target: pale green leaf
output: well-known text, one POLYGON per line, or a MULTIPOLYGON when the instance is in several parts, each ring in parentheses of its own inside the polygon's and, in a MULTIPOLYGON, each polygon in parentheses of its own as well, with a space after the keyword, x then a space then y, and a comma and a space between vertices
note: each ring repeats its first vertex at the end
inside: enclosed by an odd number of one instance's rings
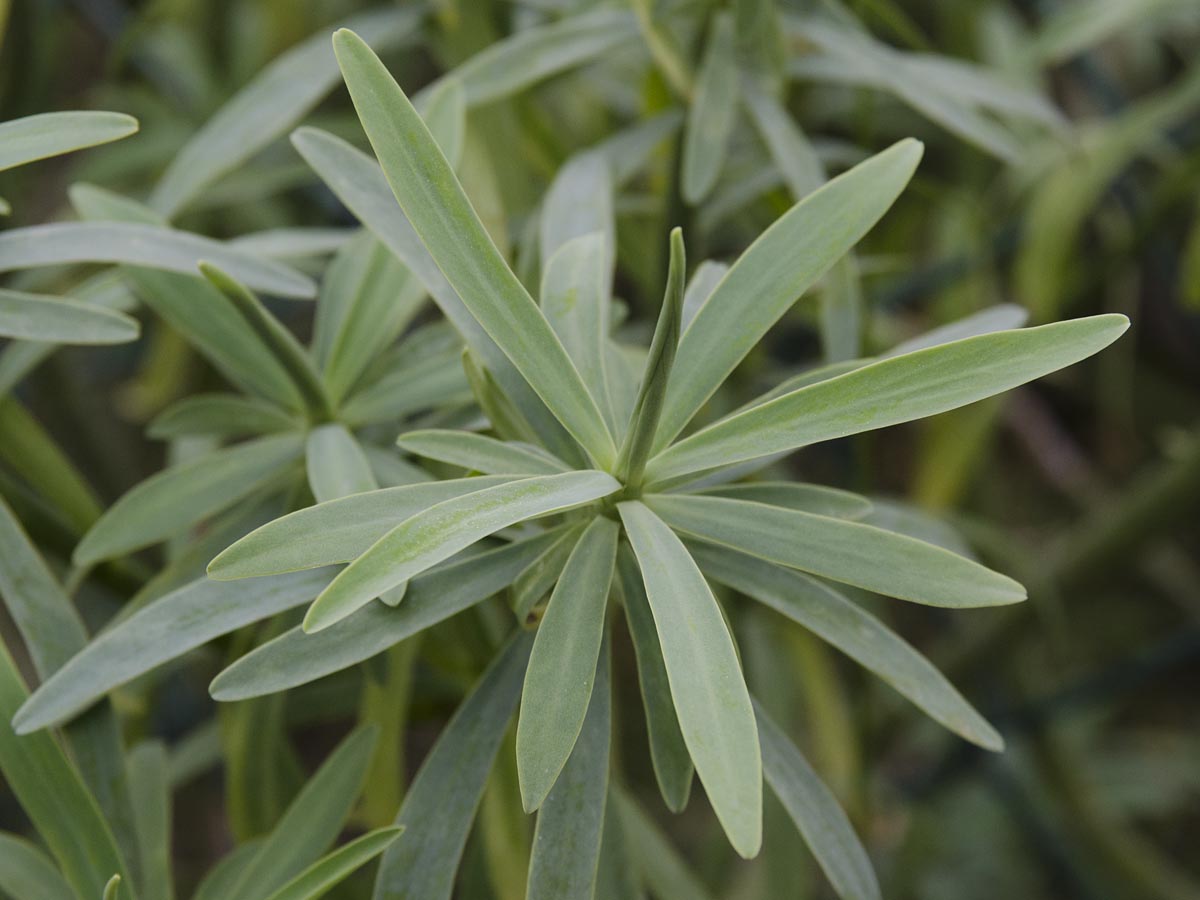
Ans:
POLYGON ((431 429, 406 432, 397 439, 397 445, 402 449, 415 455, 447 463, 489 475, 534 475, 555 474, 571 471, 568 466, 536 446, 506 441, 464 431, 431 429))
MULTIPOLYGON (((551 259, 569 242, 587 235, 600 234, 600 257, 594 264, 601 277, 603 301, 607 307, 616 250, 613 177, 606 156, 597 149, 572 156, 558 171, 545 196, 539 226, 539 244, 543 274, 547 270, 551 259)), ((540 303, 545 310, 546 301, 544 290, 540 303)))
POLYGON ((120 893, 120 888, 122 881, 120 874, 113 874, 106 885, 102 896, 102 900, 118 900, 120 893))
POLYGON ((471 398, 469 380, 464 370, 460 351, 456 348, 451 352, 440 353, 411 361, 397 361, 396 365, 354 391, 344 404, 341 415, 344 421, 353 424, 391 423, 425 410, 465 405, 471 398))
POLYGON ((763 559, 882 594, 929 605, 956 608, 1002 605, 1019 602, 1027 598, 1023 587, 1011 579, 942 548, 869 525, 749 501, 701 495, 657 495, 646 497, 646 503, 675 529, 709 542, 720 544, 763 559))
POLYGON ((0 337, 71 344, 106 344, 121 343, 137 339, 140 329, 137 320, 122 313, 69 298, 0 289, 0 337))
POLYGON ((860 519, 870 513, 874 506, 869 499, 853 493, 835 488, 795 482, 777 482, 763 481, 705 487, 701 492, 706 495, 746 500, 826 516, 851 519, 860 519))
POLYGON ((403 828, 390 826, 376 829, 353 840, 314 863, 290 881, 271 894, 266 900, 317 900, 355 871, 386 850, 403 832, 403 828))
POLYGON ((839 896, 845 900, 878 900, 881 896, 879 885, 867 854, 835 797, 789 739, 770 719, 756 701, 755 708, 762 744, 764 777, 791 817, 839 896))
POLYGON ((73 560, 76 565, 87 565, 127 553, 180 534, 199 521, 226 509, 268 481, 282 474, 302 454, 303 442, 299 434, 285 434, 254 439, 163 470, 142 482, 117 500, 92 527, 75 549, 73 560))
POLYGON ((722 168, 738 110, 739 73, 736 64, 733 16, 722 11, 712 18, 704 56, 697 80, 694 99, 689 109, 684 138, 681 191, 684 199, 694 206, 704 200, 716 182, 722 168))
POLYGON ((351 614, 369 601, 486 536, 514 524, 595 501, 620 490, 620 484, 608 474, 597 471, 582 471, 521 479, 441 502, 417 513, 392 529, 341 572, 310 608, 303 623, 306 631, 318 631, 351 614))
POLYGON ((128 756, 128 776, 138 848, 140 893, 156 900, 172 900, 174 893, 171 867, 172 859, 172 808, 166 749, 159 741, 145 741, 133 747, 128 756))
POLYGON ((651 893, 658 898, 687 898, 691 900, 711 900, 714 896, 670 843, 654 821, 627 791, 618 788, 610 794, 610 805, 620 817, 626 836, 626 843, 651 893))
POLYGON ((75 895, 54 864, 41 849, 28 840, 0 831, 0 892, 10 897, 43 900, 76 900, 75 895))
POLYGON ((925 657, 871 614, 857 606, 832 587, 808 576, 714 545, 696 544, 688 548, 707 576, 757 600, 805 627, 883 679, 927 714, 952 731, 988 750, 1001 750, 1003 739, 925 657))
POLYGON ((655 447, 661 450, 677 435, 738 364, 794 302, 842 257, 884 214, 908 182, 921 156, 923 146, 910 138, 865 161, 809 195, 781 217, 742 254, 696 314, 682 338, 655 447))
POLYGON ((1021 328, 1028 318, 1028 311, 1018 305, 1005 303, 992 306, 947 324, 932 329, 918 336, 893 346, 882 358, 900 356, 926 348, 984 334, 1021 328))
POLYGON ((185 398, 169 406, 150 423, 146 433, 151 437, 162 440, 204 435, 220 438, 231 438, 298 430, 301 426, 300 420, 274 404, 254 397, 221 393, 198 393, 185 398))
POLYGON ((374 900, 451 900, 455 874, 494 759, 518 700, 532 639, 526 634, 518 634, 501 650, 439 736, 414 779, 396 819, 396 824, 405 828, 405 835, 384 854, 376 881, 374 900))
MULTIPOLYGON (((152 193, 150 205, 166 217, 173 217, 209 185, 237 167, 293 127, 336 86, 339 73, 328 43, 330 29, 325 28, 275 59, 218 110, 176 155, 152 193)), ((367 42, 382 49, 396 46, 413 33, 421 22, 425 10, 412 8, 376 10, 359 16, 348 22, 367 42)))
POLYGON ((755 857, 761 845, 762 813, 762 768, 754 716, 733 641, 716 599, 683 544, 660 518, 641 502, 623 502, 617 506, 639 564, 658 634, 672 695, 685 743, 708 797, 734 849, 745 858, 755 857))
POLYGON ((0 233, 0 272, 71 263, 106 263, 135 265, 197 276, 197 263, 203 259, 213 263, 253 289, 280 296, 305 299, 315 297, 316 287, 307 276, 281 263, 254 257, 231 248, 227 244, 189 232, 143 224, 120 222, 67 222, 12 229, 0 233))
POLYGON ((523 806, 528 813, 539 808, 553 788, 576 743, 588 712, 603 637, 607 601, 614 568, 619 528, 616 522, 604 516, 595 517, 572 549, 538 627, 524 683, 516 740, 517 762, 523 806))
POLYGON ((726 264, 705 259, 697 268, 688 282, 684 295, 681 323, 681 327, 686 330, 699 310, 707 301, 717 286, 725 276, 729 268, 726 264))
POLYGON ((944 412, 1002 392, 1089 357, 1114 341, 1128 328, 1128 320, 1122 315, 1103 315, 1038 327, 980 335, 881 361, 793 391, 726 418, 681 441, 650 461, 647 478, 653 481, 764 456, 944 412))
POLYGON ((253 256, 280 260, 327 256, 336 252, 348 243, 357 233, 357 229, 295 227, 270 229, 241 235, 229 241, 230 247, 253 256))
POLYGON ((510 604, 518 621, 527 627, 539 622, 540 614, 534 609, 539 602, 545 600, 561 574, 564 566, 586 526, 584 521, 565 524, 548 532, 556 535, 555 541, 535 560, 514 579, 509 589, 510 604))
POLYGON ((395 609, 372 603, 360 612, 316 634, 306 634, 299 626, 254 649, 217 676, 210 686, 210 694, 218 701, 233 701, 285 691, 361 662, 504 589, 519 573, 540 556, 553 541, 552 534, 545 534, 461 559, 453 559, 411 580, 403 602, 395 609))
POLYGON ((94 111, 70 111, 38 114, 0 123, 0 171, 35 161, 124 138, 138 132, 138 121, 132 117, 121 113, 94 111))
POLYGON ((27 734, 71 718, 113 689, 221 635, 309 601, 326 585, 334 572, 327 569, 230 584, 199 579, 169 593, 104 631, 38 688, 12 721, 19 734, 27 734))
POLYGON ((335 49, 353 100, 394 194, 439 267, 470 311, 564 425, 602 467, 611 463, 616 450, 595 401, 541 312, 499 254, 430 133, 398 85, 371 50, 353 34, 342 29, 335 36, 335 49))
POLYGON ((352 494, 375 490, 378 486, 364 452, 355 437, 341 424, 331 423, 312 429, 308 435, 306 445, 306 460, 308 483, 318 503, 336 499, 352 494))
MULTIPOLYGON (((606 646, 600 653, 595 673, 595 683, 578 738, 560 775, 539 809, 531 853, 526 900, 593 900, 605 823, 605 808, 608 791, 611 732, 611 682, 609 653, 606 646)), ((616 524, 612 523, 615 550, 616 524)))

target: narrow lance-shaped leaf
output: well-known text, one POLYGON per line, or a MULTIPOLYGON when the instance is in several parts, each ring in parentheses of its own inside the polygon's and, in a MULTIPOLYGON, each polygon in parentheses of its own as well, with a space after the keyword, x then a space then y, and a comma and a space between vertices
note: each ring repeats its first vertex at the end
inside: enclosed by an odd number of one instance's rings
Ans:
POLYGON ((922 154, 922 144, 911 139, 902 141, 829 182, 792 207, 742 254, 699 310, 681 339, 677 366, 668 395, 655 448, 659 451, 673 440, 737 365, 779 318, 880 219, 908 182, 922 154))
POLYGON ((935 606, 968 607, 1011 604, 1026 599, 1022 585, 973 561, 936 546, 869 525, 742 500, 700 495, 654 495, 646 497, 646 504, 678 531, 777 563, 887 595, 935 606))
POLYGON ((619 816, 626 835, 626 842, 647 885, 654 896, 664 898, 686 897, 690 900, 709 900, 714 896, 670 843, 655 822, 626 790, 616 788, 610 795, 610 808, 619 816))
POLYGON ((201 260, 199 268, 204 277, 231 302, 250 328, 271 351, 291 377, 304 401, 311 421, 318 423, 329 421, 333 414, 329 399, 321 379, 306 351, 295 338, 262 304, 249 290, 215 265, 201 260))
POLYGON ((110 344, 127 342, 137 338, 140 330, 137 320, 125 314, 68 298, 0 289, 0 337, 71 344, 110 344))
POLYGON ((1003 739, 928 660, 876 618, 830 586, 808 576, 719 546, 697 543, 688 548, 706 575, 786 615, 834 646, 883 679, 914 704, 944 726, 968 740, 990 750, 1001 750, 1003 739))
MULTIPOLYGON (((336 85, 339 73, 328 44, 328 29, 324 29, 272 61, 210 118, 178 152, 152 193, 150 206, 171 219, 217 178, 232 170, 294 126, 336 85)), ((414 7, 368 12, 347 22, 369 43, 381 49, 395 46, 415 31, 422 18, 423 10, 414 7)))
POLYGON ((76 565, 87 565, 147 546, 181 533, 200 520, 226 509, 278 474, 300 457, 303 441, 297 433, 262 438, 211 453, 192 461, 163 470, 130 490, 105 512, 75 549, 73 560, 76 565))
POLYGON ((544 317, 499 253, 425 125, 395 81, 367 45, 349 31, 341 30, 334 37, 335 51, 361 120, 394 194, 417 233, 465 305, 569 431, 602 467, 611 463, 616 449, 594 399, 544 317))
POLYGON ((0 123, 0 171, 35 161, 124 138, 137 132, 139 124, 135 118, 121 113, 96 111, 68 111, 34 115, 0 123))
POLYGON ((694 767, 681 731, 673 702, 662 650, 636 558, 627 544, 622 543, 618 556, 617 570, 626 617, 636 657, 640 690, 645 712, 653 768, 664 802, 672 812, 681 812, 687 805, 693 779, 694 767))
POLYGON ((375 597, 488 535, 516 523, 598 500, 620 489, 620 484, 604 472, 583 471, 522 479, 442 502, 411 517, 389 532, 337 576, 310 608, 303 625, 307 631, 319 631, 352 613, 375 597))
POLYGON ((403 832, 403 828, 390 826, 374 830, 351 841, 314 863, 290 881, 271 894, 266 900, 317 900, 355 871, 386 850, 403 832))
POLYGON ((783 804, 839 896, 845 900, 878 900, 882 894, 868 856, 836 799, 789 739, 770 719, 756 701, 755 708, 763 752, 763 768, 765 779, 783 804))
POLYGON ((77 900, 75 895, 51 859, 33 843, 21 837, 0 831, 0 892, 12 897, 31 898, 37 897, 41 900, 77 900))
POLYGON ((745 858, 753 858, 760 848, 762 823, 762 768, 754 715, 733 642, 715 597, 678 537, 648 507, 639 502, 623 502, 617 507, 639 564, 656 625, 669 682, 684 739, 710 801, 734 849, 745 858))
POLYGON ((594 517, 569 556, 538 628, 525 678, 516 739, 517 761, 523 806, 528 813, 538 809, 554 786, 575 745, 587 715, 603 636, 608 595, 613 573, 619 528, 616 522, 602 515, 594 517))
POLYGON ((1128 319, 1121 315, 1104 315, 1032 328, 986 334, 887 359, 796 390, 726 418, 676 444, 649 462, 647 478, 651 482, 764 456, 941 413, 1002 392, 1087 358, 1112 343, 1128 328, 1128 319))
POLYGON ((174 896, 171 866, 171 796, 166 749, 160 742, 147 741, 139 744, 130 751, 128 758, 129 781, 138 849, 141 893, 149 897, 171 900, 174 896))
POLYGON ((307 299, 316 296, 315 286, 309 278, 291 267, 237 251, 218 241, 187 232, 149 225, 119 222, 66 222, 13 229, 0 233, 0 272, 71 263, 115 263, 135 265, 192 275, 199 261, 208 260, 252 288, 280 296, 307 299))
POLYGON ((559 169, 545 196, 539 226, 539 244, 542 271, 546 270, 552 257, 571 240, 593 234, 600 234, 601 257, 596 265, 602 276, 602 292, 606 305, 610 292, 615 253, 614 181, 610 166, 604 154, 596 149, 573 156, 559 169))
POLYGON ((413 579, 403 601, 395 610, 373 603, 360 612, 316 634, 305 634, 299 626, 249 652, 219 675, 210 686, 210 693, 217 701, 234 701, 275 693, 302 685, 367 660, 409 637, 501 591, 553 543, 554 534, 549 532, 459 560, 452 560, 413 579))
POLYGON ((702 201, 711 190, 719 175, 736 118, 739 74, 736 63, 733 18, 728 12, 719 12, 712 19, 704 58, 696 85, 695 96, 688 114, 683 151, 682 192, 685 201, 694 205, 702 201))
POLYGON ((616 470, 618 478, 628 487, 635 490, 641 487, 647 461, 653 447, 668 391, 678 345, 684 294, 686 263, 682 231, 677 227, 670 233, 670 263, 663 303, 652 341, 629 429, 619 455, 616 470))
POLYGON ((752 501, 824 516, 852 519, 859 519, 872 512, 873 506, 869 499, 847 491, 823 486, 793 482, 777 482, 765 481, 722 485, 704 488, 701 493, 707 495, 752 501))
POLYGON ((486 474, 497 475, 505 474, 520 475, 555 474, 570 471, 568 466, 536 446, 506 441, 468 432, 436 429, 405 432, 396 441, 400 448, 416 455, 456 465, 486 474))
POLYGON ((533 842, 526 894, 527 900, 592 900, 596 884, 601 846, 605 825, 611 734, 611 666, 608 649, 604 647, 599 654, 594 687, 578 739, 560 775, 539 809, 533 842))
POLYGON ((189 396, 166 408, 147 426, 148 437, 164 440, 188 436, 237 437, 274 433, 299 429, 301 423, 300 419, 268 401, 232 393, 202 393, 189 396))
POLYGON ((452 894, 457 867, 497 751, 517 703, 532 639, 522 632, 508 641, 446 726, 420 768, 397 815, 396 824, 405 828, 405 836, 387 851, 381 862, 375 888, 374 900, 449 900, 452 894))
POLYGON ((330 423, 314 429, 308 435, 306 447, 306 461, 309 485, 318 503, 378 488, 368 461, 361 447, 350 432, 343 426, 337 423, 330 423))

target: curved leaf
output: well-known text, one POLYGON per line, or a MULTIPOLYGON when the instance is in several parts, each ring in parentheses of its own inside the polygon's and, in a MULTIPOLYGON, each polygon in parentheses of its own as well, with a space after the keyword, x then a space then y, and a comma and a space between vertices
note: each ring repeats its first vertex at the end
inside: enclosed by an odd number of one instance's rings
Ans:
POLYGON ((127 342, 138 338, 140 327, 136 319, 119 312, 69 298, 0 289, 0 337, 47 342, 74 344, 110 344, 127 342))
POLYGON ((137 132, 139 126, 136 118, 120 113, 96 111, 68 111, 33 115, 0 123, 0 171, 35 161, 124 138, 137 132))

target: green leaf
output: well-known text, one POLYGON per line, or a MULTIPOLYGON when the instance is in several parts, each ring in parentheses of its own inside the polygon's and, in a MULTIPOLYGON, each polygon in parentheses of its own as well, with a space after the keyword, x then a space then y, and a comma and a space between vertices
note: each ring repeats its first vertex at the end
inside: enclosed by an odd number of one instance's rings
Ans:
POLYGON ((670 234, 670 261, 664 299, 650 348, 628 431, 621 449, 616 468, 617 475, 626 485, 635 490, 641 487, 647 461, 651 453, 667 397, 680 334, 686 264, 682 231, 676 227, 670 234))
POLYGON ((868 498, 843 490, 810 484, 791 482, 749 482, 704 488, 700 493, 706 495, 751 501, 828 517, 859 519, 870 513, 874 506, 868 498))
MULTIPOLYGON (((578 739, 553 787, 540 805, 533 842, 527 886, 526 900, 591 900, 594 895, 605 820, 605 808, 608 789, 611 734, 611 681, 609 653, 606 646, 601 652, 595 671, 595 684, 578 739)), ((612 526, 614 551, 617 525, 609 520, 612 526)), ((535 638, 534 655, 538 651, 535 638)))
POLYGON ((556 583, 570 555, 586 527, 586 522, 579 521, 565 524, 548 532, 556 535, 556 540, 534 561, 514 579, 509 590, 510 604, 519 623, 527 627, 537 623, 540 618, 534 607, 547 596, 556 583))
POLYGON ((70 111, 34 115, 0 123, 0 171, 35 161, 125 138, 137 132, 139 123, 132 117, 121 113, 90 111, 70 111))
POLYGON ((732 14, 721 12, 712 17, 705 53, 697 79, 694 99, 689 109, 684 139, 681 192, 686 202, 695 206, 703 201, 715 184, 722 168, 738 110, 739 74, 735 57, 734 24, 732 14))
POLYGON ((321 897, 355 871, 386 850, 403 833, 403 828, 391 826, 376 829, 349 842, 310 866, 293 879, 270 895, 266 900, 314 900, 321 897))
POLYGON ((685 743, 708 797, 734 849, 745 858, 755 857, 761 845, 762 809, 762 769, 754 716, 733 641, 715 597, 681 542, 661 519, 641 502, 623 502, 617 506, 639 564, 658 634, 672 695, 685 743))
POLYGON ((710 900, 713 896, 667 839, 658 826, 627 791, 617 788, 610 795, 610 808, 615 808, 626 833, 626 842, 636 863, 652 893, 659 898, 688 898, 692 900, 710 900))
POLYGON ((719 283, 723 280, 729 269, 726 264, 705 259, 697 268, 688 282, 684 295, 681 317, 681 328, 686 330, 699 310, 707 301, 719 283))
POLYGON ((307 276, 281 263, 257 258, 230 248, 225 244, 193 233, 149 225, 121 222, 68 222, 11 229, 0 233, 0 272, 71 263, 106 263, 134 265, 192 275, 199 261, 207 260, 256 290, 287 297, 306 299, 316 296, 315 285, 307 276))
POLYGON ((299 626, 254 649, 217 676, 209 687, 212 697, 221 702, 241 700, 287 690, 362 662, 417 633, 460 612, 505 588, 516 576, 551 545, 554 533, 547 533, 462 559, 453 559, 411 580, 403 602, 395 610, 380 604, 370 604, 360 612, 316 634, 306 634, 299 626))
POLYGON ((588 711, 603 636, 607 601, 614 568, 619 526, 605 516, 595 516, 570 553, 537 631, 524 683, 516 740, 517 762, 523 806, 528 813, 539 808, 553 788, 579 737, 588 711))
POLYGON ((341 414, 343 420, 352 424, 391 423, 420 411, 463 405, 470 402, 470 385, 463 368, 460 351, 456 348, 453 352, 441 353, 397 365, 353 393, 344 404, 341 414))
POLYGON ((421 766, 397 815, 396 824, 405 828, 404 839, 395 843, 383 856, 375 886, 375 900, 451 900, 456 871, 494 759, 518 700, 531 642, 529 635, 520 632, 501 650, 448 723, 421 766))
POLYGON ((464 431, 431 429, 406 432, 397 439, 397 446, 415 455, 444 462, 489 475, 531 475, 556 474, 571 471, 567 465, 536 446, 500 440, 464 431))
POLYGON ((1028 318, 1028 311, 1014 304, 997 304, 931 330, 894 346, 881 358, 890 358, 979 335, 1022 328, 1028 318))
POLYGON ((168 766, 166 749, 159 741, 145 741, 134 747, 129 753, 127 767, 139 853, 140 893, 156 900, 171 900, 174 894, 171 867, 171 788, 168 778, 168 766))
POLYGON ((228 508, 266 482, 280 474, 301 456, 303 441, 298 434, 286 434, 261 438, 217 451, 159 472, 136 486, 116 501, 92 527, 75 549, 73 560, 76 565, 83 566, 122 555, 182 533, 197 522, 228 508))
MULTIPOLYGON (((600 276, 601 297, 606 309, 609 300, 616 247, 613 174, 605 155, 596 149, 572 156, 558 171, 545 196, 539 226, 539 244, 543 274, 548 269, 551 259, 569 243, 578 238, 598 234, 600 258, 593 263, 600 276)), ((546 308, 546 295, 543 287, 541 306, 546 308)), ((587 372, 580 370, 586 380, 587 372)))
POLYGON ((218 581, 281 573, 347 562, 359 556, 400 523, 428 507, 458 497, 509 482, 511 477, 480 477, 414 484, 353 495, 297 511, 266 524, 237 541, 212 560, 208 567, 208 575, 218 581))
POLYGON ((103 632, 40 686, 12 721, 19 734, 26 734, 63 722, 83 710, 111 690, 219 636, 309 601, 327 584, 333 572, 327 569, 230 584, 199 579, 163 596, 103 632))
POLYGON ((201 435, 219 438, 230 438, 298 430, 301 426, 300 420, 274 404, 254 397, 221 393, 198 393, 185 398, 169 406, 152 421, 147 430, 148 436, 162 440, 201 435))
POLYGON ((881 897, 879 886, 868 856, 854 832, 846 815, 835 798, 787 736, 772 721, 756 701, 755 709, 762 744, 764 777, 795 823, 838 895, 846 900, 876 900, 881 897))
POLYGON ((664 802, 672 812, 679 813, 686 807, 691 789, 694 767, 681 731, 672 699, 668 676, 653 616, 636 560, 627 544, 623 543, 618 554, 617 571, 628 625, 636 657, 640 690, 645 712, 653 768, 664 802))
POLYGON ((38 847, 28 840, 0 831, 0 892, 15 898, 37 898, 41 900, 76 900, 75 895, 54 864, 38 847))
POLYGON ((1120 315, 1103 315, 1037 327, 981 335, 884 360, 793 391, 730 416, 681 441, 650 461, 647 476, 651 482, 795 449, 802 446, 938 414, 1002 392, 1087 358, 1112 343, 1128 328, 1128 319, 1120 315))
POLYGON ((868 525, 743 500, 697 495, 657 495, 646 497, 646 504, 678 531, 779 564, 886 595, 929 605, 957 608, 1002 605, 1020 602, 1027 597, 1023 587, 1011 579, 935 545, 868 525))
POLYGON ((879 220, 907 184, 921 156, 922 144, 910 139, 899 142, 814 191, 784 214, 741 255, 698 312, 681 339, 676 369, 670 385, 655 448, 659 451, 674 439, 744 357, 800 296, 833 266, 879 220))
POLYGON ((110 344, 131 341, 138 337, 140 328, 136 319, 118 312, 68 298, 0 289, 0 337, 71 344, 110 344))
POLYGON ((344 246, 359 232, 355 228, 320 228, 296 227, 292 228, 276 228, 240 235, 229 242, 231 247, 254 256, 272 259, 300 259, 327 256, 336 252, 344 246))
POLYGON ((200 261, 199 268, 204 277, 232 304, 248 326, 271 352, 290 377, 304 401, 310 420, 315 423, 327 422, 333 415, 332 406, 320 376, 307 353, 297 340, 262 304, 250 291, 218 267, 206 261, 200 261))
POLYGON ((102 900, 118 900, 122 879, 119 874, 114 874, 107 883, 104 889, 102 900))
MULTIPOLYGON (((153 191, 150 206, 170 219, 202 193, 207 186, 245 162, 300 121, 337 83, 339 72, 328 46, 328 28, 324 28, 271 62, 225 104, 198 130, 177 154, 153 191)), ((373 11, 351 19, 349 24, 371 44, 382 49, 398 46, 418 28, 425 10, 412 8, 373 11)))
POLYGON ((226 900, 228 888, 238 878, 241 871, 255 855, 262 842, 262 838, 255 838, 234 848, 212 867, 201 881, 191 900, 226 900))
POLYGON ((697 543, 688 548, 707 576, 757 600, 802 625, 883 679, 927 714, 953 732, 987 749, 997 751, 1003 748, 1002 738, 927 659, 875 617, 823 582, 722 547, 697 543))
POLYGON ((306 444, 306 459, 308 482, 315 498, 320 503, 357 493, 374 490, 378 487, 364 452, 354 436, 341 424, 332 423, 315 428, 309 432, 306 444))
POLYGON ((228 890, 228 900, 253 900, 275 891, 317 859, 334 841, 341 830, 362 789, 377 737, 377 728, 369 726, 357 730, 342 741, 305 785, 228 890))
POLYGON ((311 606, 303 623, 307 632, 319 631, 354 612, 374 598, 486 536, 519 522, 572 508, 603 498, 619 490, 621 485, 608 474, 597 471, 582 471, 521 479, 442 502, 411 516, 382 537, 340 574, 311 606))
POLYGON ((593 398, 545 318, 496 249, 429 131, 401 89, 367 45, 343 29, 335 35, 334 44, 351 96, 394 194, 417 233, 465 305, 563 424, 602 467, 611 463, 616 449, 593 398))
MULTIPOLYGON (((95 800, 84 785, 78 773, 50 733, 17 737, 9 723, 26 697, 26 688, 6 648, 0 643, 0 769, 11 791, 57 861, 65 879, 80 897, 100 897, 113 872, 124 873, 126 869, 115 841, 95 800)), ((125 900, 133 897, 132 889, 122 888, 120 896, 125 900)))

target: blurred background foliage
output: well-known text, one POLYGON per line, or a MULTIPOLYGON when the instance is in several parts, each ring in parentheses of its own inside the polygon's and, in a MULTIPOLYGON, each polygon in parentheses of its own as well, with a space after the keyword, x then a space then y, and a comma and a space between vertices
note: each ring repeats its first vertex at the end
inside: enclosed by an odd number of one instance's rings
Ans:
MULTIPOLYGON (((801 303, 738 373, 728 407, 810 365, 874 352, 1002 301, 1026 307, 1033 322, 1110 311, 1130 316, 1132 335, 1098 358, 1005 396, 917 424, 833 443, 794 460, 804 478, 904 501, 882 509, 956 542, 1030 587, 1029 605, 960 614, 863 598, 934 661, 1008 738, 1008 752, 991 756, 944 732, 799 628, 759 607, 731 606, 753 689, 788 727, 844 804, 871 851, 888 898, 1197 898, 1200 890, 1200 442, 1200 6, 1191 0, 862 0, 732 4, 742 68, 756 72, 711 185, 688 181, 679 122, 695 94, 714 2, 631 0, 638 27, 576 68, 470 112, 461 177, 494 238, 527 279, 535 279, 537 210, 558 169, 578 151, 657 116, 665 129, 650 165, 620 186, 616 294, 632 308, 632 323, 653 321, 665 273, 666 229, 683 225, 692 259, 730 260, 816 181, 910 134, 927 146, 914 183, 812 304, 801 303)), ((266 64, 287 49, 373 4, 356 0, 0 0, 0 120, 62 108, 116 109, 138 117, 141 133, 118 144, 0 174, 9 227, 70 217, 66 187, 80 180, 144 198, 187 139, 266 64)), ((0 491, 59 571, 102 505, 193 446, 146 439, 145 425, 170 402, 221 380, 164 322, 143 315, 143 340, 113 348, 62 347, 28 374, 0 349, 0 491)), ((149 683, 116 694, 130 734, 165 738, 175 793, 174 851, 179 884, 192 885, 232 841, 269 823, 280 807, 226 814, 226 791, 252 778, 222 746, 238 720, 284 799, 346 729, 370 675, 357 669, 276 698, 232 705, 219 731, 205 685, 230 649, 216 646, 149 683)), ((700 803, 673 820, 655 797, 636 700, 621 705, 619 753, 633 787, 715 897, 821 897, 828 891, 780 809, 768 805, 765 854, 753 862, 737 861, 700 803)), ((285 139, 274 141, 187 206, 175 224, 222 239, 271 229, 355 224, 285 139)), ((581 0, 433 0, 421 30, 384 58, 410 91, 511 35, 601 5, 581 0)), ((413 697, 404 751, 411 771, 489 655, 483 624, 460 617, 435 630, 409 683, 390 686, 413 697)), ((502 754, 464 863, 462 896, 520 897, 531 830, 517 804, 511 751, 502 754)), ((96 628, 150 573, 133 563, 89 580, 78 601, 96 628)), ((305 120, 365 146, 341 84, 305 120)), ((312 330, 304 304, 271 304, 302 338, 312 330)), ((637 697, 631 661, 617 658, 617 694, 637 697)), ((8 796, 0 804, 4 828, 21 830, 20 810, 8 796)), ((344 897, 366 896, 366 877, 343 886, 344 897)))

